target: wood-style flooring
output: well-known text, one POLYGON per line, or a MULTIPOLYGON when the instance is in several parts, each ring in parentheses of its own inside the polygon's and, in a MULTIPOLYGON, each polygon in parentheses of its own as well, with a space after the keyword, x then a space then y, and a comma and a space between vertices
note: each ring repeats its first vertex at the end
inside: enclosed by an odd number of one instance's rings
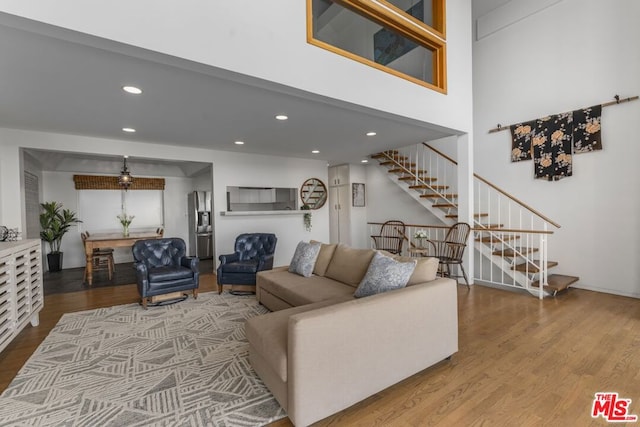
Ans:
MULTIPOLYGON (((606 425, 605 420, 590 418, 594 393, 603 391, 618 392, 621 398, 632 399, 630 413, 640 415, 640 300, 575 289, 570 289, 554 298, 541 301, 528 295, 479 286, 459 287, 459 352, 449 361, 444 361, 337 414, 319 422, 317 426, 571 426, 606 425)), ((46 296, 39 327, 28 326, 0 355, 0 391, 4 390, 31 354, 57 322, 63 313, 134 302, 138 299, 135 284, 46 296)), ((202 275, 201 292, 215 291, 215 275, 202 275)), ((270 424, 274 427, 292 426, 288 418, 270 424)), ((393 369, 393 360, 389 360, 389 369, 393 369)), ((421 332, 416 329, 416 340, 421 332)))

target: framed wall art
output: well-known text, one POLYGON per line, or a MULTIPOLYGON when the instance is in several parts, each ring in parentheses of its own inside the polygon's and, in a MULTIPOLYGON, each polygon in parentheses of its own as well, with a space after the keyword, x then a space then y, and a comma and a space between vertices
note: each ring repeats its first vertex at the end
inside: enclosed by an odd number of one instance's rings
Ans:
POLYGON ((365 183, 352 183, 352 207, 365 207, 365 183))

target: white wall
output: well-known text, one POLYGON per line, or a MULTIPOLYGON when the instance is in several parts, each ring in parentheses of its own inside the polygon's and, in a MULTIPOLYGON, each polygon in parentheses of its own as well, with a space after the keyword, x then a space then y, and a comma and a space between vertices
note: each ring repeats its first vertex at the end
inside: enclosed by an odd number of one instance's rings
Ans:
MULTIPOLYGON (((267 185, 277 187, 299 187, 308 177, 318 177, 326 181, 327 170, 325 161, 293 159, 262 155, 234 153, 174 146, 39 132, 34 132, 0 128, 0 219, 0 224, 22 228, 23 205, 19 202, 23 190, 20 186, 19 148, 30 148, 77 153, 92 153, 110 155, 128 154, 133 158, 156 158, 213 163, 214 218, 216 253, 221 254, 232 251, 236 235, 246 231, 274 232, 279 237, 275 262, 280 266, 288 263, 299 241, 311 238, 323 241, 329 241, 329 231, 328 211, 326 207, 313 212, 313 228, 311 232, 305 232, 301 215, 271 215, 260 217, 223 217, 219 211, 225 208, 226 186, 246 186, 267 185)), ((70 208, 77 203, 75 190, 69 192, 71 174, 43 174, 43 197, 49 200, 57 199, 70 208)), ((184 215, 181 201, 175 211, 167 212, 174 220, 173 224, 167 219, 166 235, 173 233, 182 233, 182 226, 177 216, 184 215)), ((176 183, 175 190, 168 190, 165 201, 167 207, 171 202, 168 197, 184 192, 189 185, 184 183, 176 183)), ((65 267, 69 266, 67 259, 75 257, 74 249, 69 249, 70 253, 65 255, 65 267)))
MULTIPOLYGON (((486 133, 498 123, 506 125, 610 101, 615 93, 625 97, 640 94, 640 57, 637 46, 640 35, 640 2, 633 0, 606 2, 595 0, 564 0, 499 30, 474 44, 474 160, 477 172, 562 225, 549 240, 549 259, 560 263, 552 272, 580 276, 578 287, 625 295, 640 297, 640 265, 637 261, 640 250, 640 225, 636 216, 640 209, 640 172, 637 163, 640 158, 640 147, 635 126, 640 116, 640 101, 604 108, 602 119, 603 151, 574 156, 573 176, 557 182, 533 180, 533 162, 510 163, 510 136, 508 132, 486 133)), ((511 2, 517 6, 526 2, 511 2)))
POLYGON ((447 0, 447 42, 448 94, 444 95, 306 43, 306 2, 298 0, 282 0, 278 2, 197 0, 187 3, 151 0, 139 0, 135 2, 88 2, 80 0, 28 1, 0 0, 0 11, 139 47, 277 83, 333 98, 462 131, 470 131, 472 127, 471 100, 471 2, 467 0, 447 0))
POLYGON ((312 229, 308 233, 304 228, 302 214, 247 216, 225 216, 220 213, 226 209, 226 186, 237 186, 292 187, 299 188, 307 178, 316 177, 327 183, 327 167, 325 162, 320 161, 257 155, 252 156, 228 152, 217 152, 214 164, 214 217, 216 221, 216 251, 217 255, 232 253, 236 236, 242 233, 257 232, 274 232, 278 237, 274 265, 288 265, 297 244, 301 240, 310 240, 329 241, 329 225, 328 204, 312 212, 312 229))

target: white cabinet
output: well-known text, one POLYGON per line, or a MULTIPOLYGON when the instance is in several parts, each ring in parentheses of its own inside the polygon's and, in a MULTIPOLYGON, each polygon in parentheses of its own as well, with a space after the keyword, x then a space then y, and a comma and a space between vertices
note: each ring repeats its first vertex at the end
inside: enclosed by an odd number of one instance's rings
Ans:
POLYGON ((267 189, 262 189, 258 190, 258 202, 261 203, 274 203, 276 200, 276 192, 275 188, 269 188, 267 189))
POLYGON ((33 326, 37 326, 39 322, 39 312, 43 306, 42 274, 41 259, 41 242, 37 238, 14 242, 0 242, 0 352, 4 349, 11 341, 26 325, 30 321, 33 326))
POLYGON ((351 220, 350 216, 351 206, 351 188, 349 176, 350 172, 349 165, 334 166, 329 168, 328 174, 330 186, 329 191, 330 221, 330 243, 343 243, 351 246, 351 220))
POLYGON ((230 203, 274 203, 276 200, 276 188, 265 188, 267 189, 255 188, 229 187, 229 199, 230 203))
POLYGON ((330 187, 329 191, 330 213, 330 243, 343 243, 351 246, 351 234, 350 221, 351 198, 349 185, 338 186, 330 187))
POLYGON ((350 183, 349 174, 349 165, 339 165, 330 167, 328 172, 329 182, 329 186, 347 185, 350 183))

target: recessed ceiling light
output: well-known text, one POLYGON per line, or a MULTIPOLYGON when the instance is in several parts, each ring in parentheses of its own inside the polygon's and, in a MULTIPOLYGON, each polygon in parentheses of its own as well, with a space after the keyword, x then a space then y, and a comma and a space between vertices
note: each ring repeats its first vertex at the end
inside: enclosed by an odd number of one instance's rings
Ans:
POLYGON ((373 136, 377 135, 377 133, 372 131, 365 134, 368 136, 373 136))
POLYGON ((133 86, 123 86, 122 89, 126 92, 132 94, 138 95, 142 93, 142 91, 140 88, 133 86))
POLYGON ((284 115, 277 115, 274 117, 278 120, 279 120, 283 121, 288 119, 288 116, 284 115))
POLYGON ((361 159, 361 163, 368 163, 368 160, 367 159, 363 159, 362 161, 361 159))
POLYGON ((321 152, 318 150, 312 150, 313 155, 314 154, 317 154, 321 152))
POLYGON ((127 127, 123 128, 122 127, 122 131, 129 133, 135 133, 136 131, 136 129, 127 127))
POLYGON ((244 141, 235 141, 234 144, 239 145, 244 145, 244 141))

